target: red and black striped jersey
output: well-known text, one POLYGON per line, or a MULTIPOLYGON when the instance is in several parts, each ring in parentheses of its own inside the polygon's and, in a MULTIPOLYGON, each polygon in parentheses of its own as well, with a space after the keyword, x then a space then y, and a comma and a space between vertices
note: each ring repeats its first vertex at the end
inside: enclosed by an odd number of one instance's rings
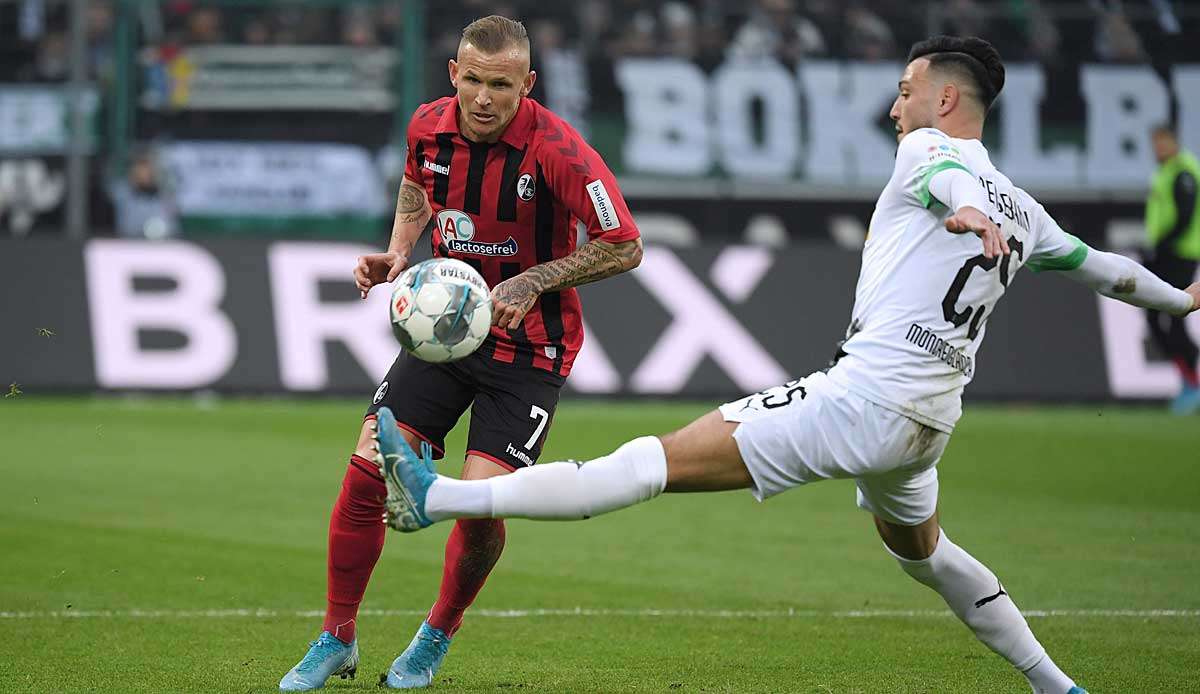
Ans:
MULTIPOLYGON (((434 256, 460 259, 477 268, 491 288, 533 266, 569 255, 577 248, 576 223, 581 220, 586 226, 589 238, 614 243, 632 240, 640 236, 612 173, 601 158, 568 123, 532 99, 523 98, 515 115, 496 144, 468 141, 458 131, 458 99, 452 95, 419 107, 408 128, 405 177, 425 188, 432 210, 432 240, 434 256)), ((481 349, 497 361, 536 367, 566 376, 583 341, 581 306, 576 289, 543 293, 515 331, 494 327, 481 349)))

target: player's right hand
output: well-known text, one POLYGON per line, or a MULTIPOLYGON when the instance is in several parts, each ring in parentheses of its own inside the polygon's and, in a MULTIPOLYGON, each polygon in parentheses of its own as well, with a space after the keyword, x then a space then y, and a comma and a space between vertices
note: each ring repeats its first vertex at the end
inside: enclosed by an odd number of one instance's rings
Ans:
POLYGON ((1187 293, 1193 298, 1193 306, 1190 312, 1200 310, 1200 282, 1195 282, 1184 290, 1187 293))
POLYGON ((361 297, 365 299, 369 290, 375 285, 393 281, 407 266, 407 254, 396 252, 385 252, 364 255, 359 257, 354 273, 355 282, 360 292, 361 297))
POLYGON ((988 216, 978 209, 966 205, 945 220, 945 228, 952 233, 963 233, 970 232, 979 236, 983 243, 985 258, 991 258, 1003 255, 1007 255, 1011 252, 1007 242, 999 228, 988 216))

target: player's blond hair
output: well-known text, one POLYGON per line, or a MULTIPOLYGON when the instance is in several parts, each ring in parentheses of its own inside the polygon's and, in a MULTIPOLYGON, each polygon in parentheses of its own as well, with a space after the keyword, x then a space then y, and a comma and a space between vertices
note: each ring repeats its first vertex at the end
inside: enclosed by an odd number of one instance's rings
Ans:
POLYGON ((498 15, 492 15, 474 20, 463 29, 460 47, 468 42, 484 54, 495 54, 512 47, 519 47, 528 53, 530 46, 527 30, 522 22, 498 15))

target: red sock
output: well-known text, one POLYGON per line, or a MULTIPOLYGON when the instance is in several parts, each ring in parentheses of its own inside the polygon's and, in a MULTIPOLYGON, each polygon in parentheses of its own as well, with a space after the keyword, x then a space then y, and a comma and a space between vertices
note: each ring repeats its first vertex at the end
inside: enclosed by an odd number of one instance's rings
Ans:
POLYGON ((1173 360, 1183 379, 1188 386, 1194 388, 1200 386, 1200 374, 1197 373, 1197 369, 1185 359, 1176 356, 1173 360))
POLYGON ((353 455, 344 478, 341 491, 333 510, 329 529, 327 609, 323 628, 345 643, 353 642, 356 631, 356 618, 361 601, 372 571, 382 551, 386 528, 383 521, 385 510, 386 487, 373 463, 359 456, 353 455))
POLYGON ((449 636, 453 635, 461 624, 465 612, 479 593, 503 550, 505 539, 505 527, 502 520, 490 519, 459 519, 450 535, 446 548, 444 570, 439 596, 428 617, 430 625, 443 631, 449 636))

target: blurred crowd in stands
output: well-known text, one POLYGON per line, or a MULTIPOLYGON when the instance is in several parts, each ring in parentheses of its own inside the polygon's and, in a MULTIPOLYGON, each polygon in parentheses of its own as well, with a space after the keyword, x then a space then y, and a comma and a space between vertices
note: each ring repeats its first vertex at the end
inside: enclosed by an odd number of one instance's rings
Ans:
MULTIPOLYGON (((1082 113, 1075 82, 1079 63, 1150 64, 1162 74, 1175 62, 1200 62, 1200 3, 1195 0, 919 0, 903 3, 874 0, 582 0, 555 3, 542 0, 426 0, 426 98, 448 94, 445 60, 454 54, 463 27, 475 18, 495 13, 524 20, 533 40, 534 66, 542 75, 533 94, 591 137, 605 118, 619 119, 624 98, 614 79, 613 62, 627 57, 684 59, 708 70, 730 60, 774 59, 791 69, 809 60, 901 61, 912 43, 934 33, 983 36, 995 44, 1007 62, 1035 61, 1045 65, 1049 92, 1061 96, 1043 108, 1043 119, 1078 124, 1082 113)), ((118 11, 129 12, 132 46, 165 62, 193 45, 401 47, 408 0, 332 1, 87 0, 85 9, 87 80, 98 85, 102 94, 112 93, 117 64, 118 11)), ((287 128, 263 114, 189 112, 147 108, 142 101, 132 139, 145 144, 172 138, 320 141, 351 141, 377 152, 393 139, 394 116, 389 113, 286 114, 287 128)), ((70 3, 66 0, 0 0, 0 85, 63 83, 71 74, 70 3)), ((163 181, 152 145, 103 170, 103 200, 93 204, 93 218, 123 234, 168 236, 179 232, 168 182, 163 181)), ((97 174, 107 153, 102 146, 91 170, 97 174)), ((101 118, 108 117, 109 100, 103 96, 101 118)), ((135 70, 133 80, 150 81, 135 70)), ((5 205, 0 193, 0 227, 5 205)))
MULTIPOLYGON (((537 0, 431 0, 427 5, 427 27, 432 54, 452 53, 462 26, 478 16, 497 13, 524 19, 540 49, 570 48, 591 61, 609 61, 626 56, 673 56, 712 66, 728 58, 771 56, 790 66, 807 59, 901 60, 909 44, 933 32, 983 36, 995 43, 1007 61, 1124 63, 1175 62, 1198 50, 1184 43, 1184 37, 1200 35, 1200 6, 1185 0, 942 0, 899 3, 870 0, 584 0, 553 4, 537 0)), ((361 46, 395 45, 404 20, 404 2, 333 2, 212 3, 194 0, 136 1, 131 3, 138 20, 141 44, 180 46, 229 43, 247 45, 335 44, 361 46)), ((66 80, 69 62, 67 4, 62 0, 0 0, 0 81, 42 82, 66 80)), ((90 67, 93 75, 103 77, 111 70, 114 17, 114 0, 92 0, 86 4, 90 67)))

